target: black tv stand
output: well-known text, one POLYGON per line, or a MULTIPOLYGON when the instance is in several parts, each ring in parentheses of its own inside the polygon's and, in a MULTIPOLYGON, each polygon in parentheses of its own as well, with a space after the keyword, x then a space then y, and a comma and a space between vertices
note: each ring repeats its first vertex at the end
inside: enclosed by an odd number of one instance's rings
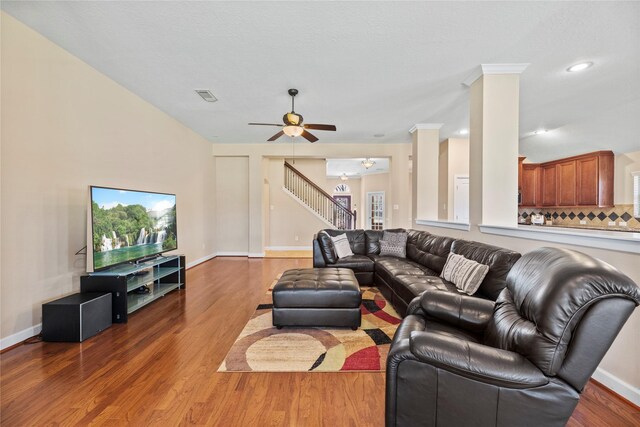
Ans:
POLYGON ((137 310, 176 289, 184 289, 186 284, 185 267, 185 257, 181 255, 173 255, 169 256, 157 256, 134 264, 130 263, 118 265, 108 269, 81 276, 81 293, 90 292, 111 292, 113 304, 112 313, 113 323, 126 323, 130 313, 137 310), (137 293, 138 289, 145 286, 150 290, 146 293, 137 293))

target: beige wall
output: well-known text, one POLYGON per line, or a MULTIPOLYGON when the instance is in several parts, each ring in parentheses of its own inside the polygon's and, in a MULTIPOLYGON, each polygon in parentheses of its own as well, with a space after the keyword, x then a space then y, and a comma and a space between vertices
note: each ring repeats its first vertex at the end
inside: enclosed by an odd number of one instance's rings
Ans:
POLYGON ((631 173, 640 171, 640 151, 633 152, 617 155, 615 159, 614 198, 614 204, 618 205, 623 204, 633 204, 633 179, 631 173))
POLYGON ((361 192, 361 198, 363 205, 362 214, 359 220, 360 228, 369 229, 371 228, 367 222, 367 210, 368 208, 367 193, 372 192, 384 192, 385 196, 385 228, 392 228, 393 215, 394 215, 393 205, 391 202, 392 198, 393 200, 392 193, 396 190, 391 187, 390 178, 388 173, 366 175, 362 177, 361 192))
POLYGON ((451 138, 444 141, 440 144, 438 197, 439 203, 439 220, 454 221, 454 189, 456 176, 469 176, 469 140, 461 138, 451 138))
MULTIPOLYGON (((388 214, 388 222, 391 227, 406 227, 410 226, 411 194, 411 186, 406 185, 409 180, 408 160, 411 153, 411 145, 407 143, 369 144, 329 144, 320 142, 313 144, 296 140, 296 165, 302 159, 335 158, 390 157, 389 183, 393 189, 387 197, 387 203, 399 205, 399 211, 391 210, 388 214)), ((291 143, 286 140, 281 143, 267 144, 262 143, 250 144, 233 144, 217 143, 213 145, 213 151, 215 156, 249 156, 249 177, 250 245, 249 256, 262 256, 264 247, 270 247, 276 238, 271 231, 267 231, 270 227, 266 211, 267 206, 272 204, 273 193, 266 191, 265 179, 268 179, 270 165, 269 158, 288 158, 292 153, 291 143), (269 241, 264 240, 264 236, 269 236, 269 241)), ((297 242, 303 242, 302 235, 297 242)), ((289 246, 282 243, 277 246, 289 246)))
POLYGON ((449 147, 449 140, 446 140, 440 143, 439 151, 438 174, 438 219, 440 220, 447 221, 449 216, 448 211, 448 175, 449 147))
POLYGON ((249 245, 249 157, 215 157, 215 170, 216 224, 216 252, 220 255, 248 255, 249 245))
MULTIPOLYGON (((265 247, 275 250, 289 248, 311 248, 313 235, 323 228, 332 228, 302 205, 284 190, 284 158, 269 158, 267 160, 269 165, 267 178, 268 184, 268 205, 265 211, 268 237, 265 241, 265 247)), ((297 159, 294 167, 310 179, 320 185, 321 182, 326 187, 326 173, 324 169, 325 161, 317 159, 297 159)))
POLYGON ((351 191, 348 195, 351 195, 352 210, 355 209, 359 211, 361 209, 360 192, 361 179, 357 178, 351 178, 344 182, 339 178, 331 178, 326 176, 326 159, 296 159, 294 164, 291 158, 285 159, 295 168, 319 186, 330 195, 335 195, 335 187, 339 184, 343 183, 349 186, 351 191))
POLYGON ((11 340, 11 336, 39 324, 41 320, 41 303, 79 290, 79 276, 85 272, 85 257, 73 255, 86 244, 86 213, 89 184, 173 193, 177 193, 177 205, 179 252, 186 255, 189 263, 214 252, 214 169, 211 144, 195 133, 8 15, 2 12, 1 47, 1 230, 1 333, 3 345, 11 340))

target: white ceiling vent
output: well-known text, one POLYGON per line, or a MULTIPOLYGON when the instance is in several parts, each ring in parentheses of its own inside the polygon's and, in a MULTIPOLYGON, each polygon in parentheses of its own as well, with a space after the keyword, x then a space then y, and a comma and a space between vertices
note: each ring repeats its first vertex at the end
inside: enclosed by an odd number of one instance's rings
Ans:
POLYGON ((195 90, 196 93, 202 97, 205 101, 210 102, 216 102, 217 98, 208 90, 195 90))

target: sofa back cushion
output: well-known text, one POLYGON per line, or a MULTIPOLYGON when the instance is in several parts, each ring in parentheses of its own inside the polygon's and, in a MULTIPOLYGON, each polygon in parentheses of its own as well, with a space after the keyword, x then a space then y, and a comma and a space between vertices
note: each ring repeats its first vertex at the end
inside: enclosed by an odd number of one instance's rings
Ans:
POLYGON ((449 237, 433 235, 425 231, 409 230, 407 245, 407 258, 408 258, 434 271, 439 275, 442 271, 453 243, 454 239, 449 237))
POLYGON ((365 233, 363 229, 349 230, 325 229, 318 233, 318 239, 322 253, 325 258, 326 262, 331 264, 337 261, 331 240, 329 236, 334 237, 346 233, 352 252, 357 255, 366 255, 366 250, 365 233))
MULTIPOLYGON (((365 230, 366 250, 366 255, 379 255, 380 251, 380 246, 379 241, 382 239, 384 231, 380 231, 374 230, 365 230)), ((385 231, 395 233, 405 232, 407 230, 400 228, 396 229, 389 229, 385 230, 385 231)))
MULTIPOLYGON (((629 300, 637 306, 640 302, 640 290, 632 280, 608 264, 579 252, 561 248, 540 248, 521 257, 507 276, 507 286, 498 297, 493 315, 485 331, 485 344, 518 353, 526 357, 548 376, 556 375, 564 362, 574 332, 579 330, 582 318, 598 302, 608 298, 620 298, 629 300)), ((594 327, 589 337, 593 353, 603 354, 611 343, 613 337, 604 337, 601 329, 594 327)), ((621 313, 609 313, 608 322, 616 322, 620 329, 631 312, 621 313)), ((590 365, 586 354, 579 365, 590 366, 589 376, 598 363, 590 365)))
POLYGON ((321 230, 317 235, 317 240, 319 244, 320 250, 324 259, 327 264, 334 264, 338 259, 333 247, 333 243, 330 236, 327 232, 327 230, 321 230))
POLYGON ((489 270, 476 293, 492 300, 496 300, 501 292, 506 286, 506 279, 509 272, 516 262, 521 256, 518 252, 473 241, 460 240, 454 241, 451 247, 451 252, 455 254, 464 256, 466 258, 488 266, 489 270))

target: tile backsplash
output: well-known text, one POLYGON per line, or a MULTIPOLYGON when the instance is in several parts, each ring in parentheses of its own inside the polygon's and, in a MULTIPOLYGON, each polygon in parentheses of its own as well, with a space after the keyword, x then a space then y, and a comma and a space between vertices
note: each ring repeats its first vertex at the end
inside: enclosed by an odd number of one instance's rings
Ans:
POLYGON ((629 229, 640 232, 640 221, 633 217, 633 204, 623 204, 608 208, 575 207, 557 208, 519 208, 518 223, 530 223, 529 217, 533 214, 550 214, 554 225, 577 226, 575 227, 596 228, 629 229), (609 226, 609 222, 616 222, 616 227, 609 226), (627 222, 626 226, 621 226, 619 222, 627 222), (580 224, 583 220, 587 224, 580 224))

